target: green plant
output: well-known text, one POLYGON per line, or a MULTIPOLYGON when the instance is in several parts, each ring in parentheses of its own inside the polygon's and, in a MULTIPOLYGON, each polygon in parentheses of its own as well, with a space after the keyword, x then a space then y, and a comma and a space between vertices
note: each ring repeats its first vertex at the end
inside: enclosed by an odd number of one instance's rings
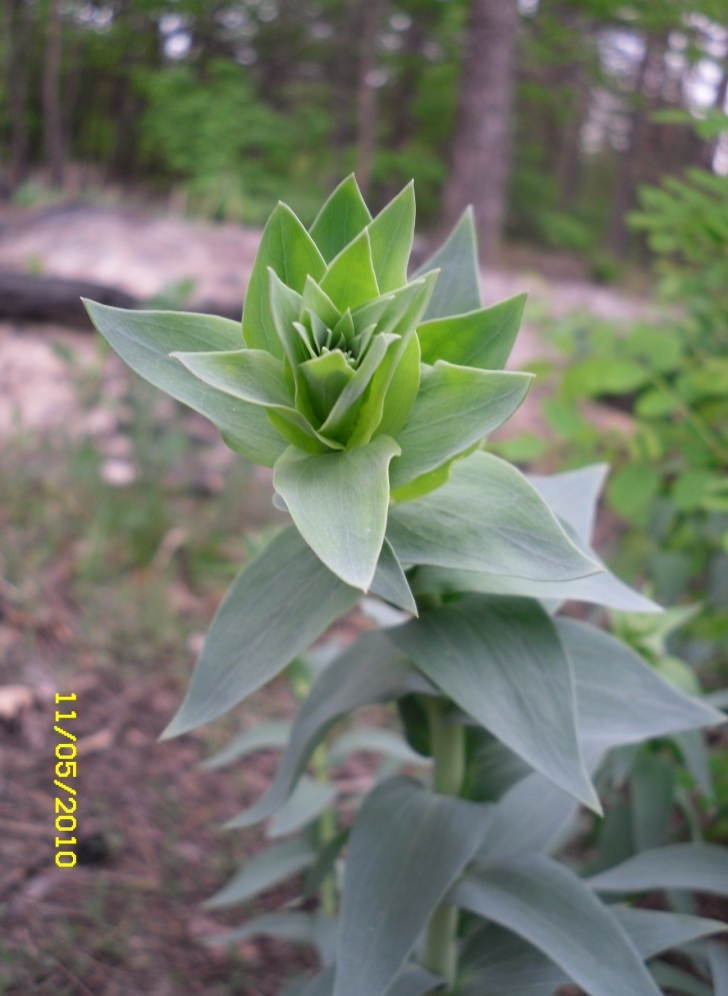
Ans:
MULTIPOLYGON (((586 881, 545 854, 582 804, 601 811, 590 774, 611 747, 721 722, 721 713, 667 683, 625 645, 596 628, 554 614, 567 597, 636 612, 660 611, 604 568, 591 547, 592 523, 605 468, 531 479, 479 447, 484 436, 511 415, 527 391, 529 375, 503 372, 520 320, 523 295, 486 309, 481 305, 472 219, 468 212, 423 271, 406 278, 416 210, 411 185, 372 220, 352 176, 333 192, 308 233, 288 207, 278 205, 266 227, 246 296, 242 327, 218 318, 166 312, 125 312, 88 302, 96 327, 134 370, 213 420, 234 450, 274 469, 275 500, 294 520, 241 571, 216 615, 184 701, 163 736, 176 736, 222 715, 281 671, 368 591, 410 615, 401 625, 367 631, 323 670, 298 711, 274 782, 262 798, 229 825, 245 827, 281 813, 332 727, 360 705, 396 701, 412 748, 432 758, 432 784, 401 775, 382 781, 363 799, 347 839, 341 901, 330 929, 336 939, 323 952, 334 962, 299 990, 310 996, 415 996, 436 987, 459 993, 505 992, 498 975, 505 945, 522 986, 526 970, 545 994, 570 979, 595 996, 660 992, 644 962, 659 952, 723 929, 722 923, 607 904, 600 896, 664 887, 728 892, 728 861, 722 847, 695 844, 680 852, 658 848, 586 881)), ((318 842, 335 851, 337 827, 318 842)), ((268 852, 270 863, 286 874, 281 855, 268 852)))

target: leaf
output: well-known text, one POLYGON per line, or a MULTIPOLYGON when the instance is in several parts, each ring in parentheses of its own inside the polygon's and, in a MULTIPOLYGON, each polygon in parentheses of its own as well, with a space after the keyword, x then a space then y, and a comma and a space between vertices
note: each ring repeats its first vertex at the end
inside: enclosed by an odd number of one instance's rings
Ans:
POLYGON ((290 734, 291 724, 282 722, 267 722, 246 730, 232 740, 230 744, 201 763, 199 767, 204 771, 218 770, 233 762, 258 751, 285 747, 287 741, 290 734))
POLYGON ((409 692, 435 693, 435 689, 412 665, 401 651, 393 646, 381 632, 375 631, 364 634, 324 670, 301 707, 294 723, 287 747, 273 783, 257 803, 227 825, 233 827, 250 826, 268 817, 284 803, 317 745, 329 731, 336 720, 359 706, 396 699, 409 692))
MULTIPOLYGON (((728 950, 725 943, 711 943, 706 946, 708 954, 715 996, 728 996, 728 950)), ((721 928, 725 931, 728 927, 724 923, 721 928)))
POLYGON ((424 474, 431 472, 450 459, 482 440, 485 435, 505 422, 521 404, 529 388, 532 377, 528 374, 484 371, 455 366, 440 360, 433 367, 423 367, 420 386, 412 411, 397 439, 403 453, 391 465, 390 480, 392 489, 402 487, 424 474))
POLYGON ((664 681, 633 651, 623 643, 599 629, 573 620, 558 618, 554 623, 572 664, 576 681, 579 721, 583 739, 603 750, 613 747, 723 722, 723 716, 700 700, 686 695, 664 681))
POLYGON ((316 857, 316 851, 302 840, 296 839, 267 849, 245 863, 232 879, 218 892, 202 904, 209 909, 217 909, 243 903, 303 870, 313 863, 316 857))
POLYGON ((349 309, 353 309, 380 295, 373 264, 371 247, 368 230, 365 229, 330 262, 320 282, 321 288, 342 313, 349 309))
POLYGON ((439 359, 457 365, 488 370, 503 370, 509 357, 519 329, 527 295, 523 293, 490 307, 447 318, 434 319, 420 325, 417 331, 421 346, 423 363, 433 364, 439 359))
POLYGON ((240 349, 232 351, 200 352, 175 352, 169 355, 177 360, 197 378, 217 390, 255 405, 293 407, 293 397, 284 378, 282 362, 263 350, 251 349, 240 349))
POLYGON ((272 541, 237 577, 215 615, 185 698, 178 712, 161 736, 165 739, 189 731, 219 716, 266 683, 325 631, 332 622, 354 605, 360 593, 355 589, 345 585, 322 564, 293 527, 289 527, 272 541))
POLYGON ((461 568, 540 580, 565 580, 593 573, 599 568, 592 560, 577 550, 547 506, 519 471, 492 455, 478 452, 456 464, 447 483, 422 498, 391 508, 387 535, 404 568, 416 564, 429 564, 450 568, 461 568))
POLYGON ((326 265, 314 242, 296 216, 289 207, 279 202, 266 224, 248 284, 244 303, 242 333, 245 344, 248 348, 261 349, 282 360, 284 354, 271 314, 269 292, 269 267, 273 270, 283 283, 301 295, 308 275, 319 283, 324 274, 326 265))
POLYGON ((472 596, 457 603, 423 612, 419 619, 388 631, 390 639, 409 656, 446 695, 534 768, 599 813, 599 802, 584 766, 578 739, 575 690, 571 667, 548 614, 535 602, 472 596))
POLYGON ((338 397, 321 428, 321 432, 328 438, 338 439, 343 443, 347 442, 360 415, 361 406, 360 401, 376 374, 388 350, 397 340, 396 336, 384 333, 377 336, 371 344, 363 360, 355 371, 354 375, 338 397))
POLYGON ((219 317, 185 313, 123 310, 87 301, 83 301, 95 327, 131 369, 155 386, 211 420, 220 430, 229 446, 256 463, 271 467, 285 447, 284 442, 271 425, 264 412, 257 406, 234 400, 204 385, 169 354, 175 351, 223 351, 239 349, 241 345, 240 324, 219 317))
POLYGON ((377 216, 369 226, 372 255, 379 290, 383 294, 401 287, 407 283, 407 270, 414 234, 416 210, 415 206, 414 183, 412 180, 377 216))
POLYGON ((311 235, 327 263, 340 253, 371 221, 371 217, 357 184, 354 174, 351 174, 340 183, 327 200, 319 212, 310 230, 311 235))
POLYGON ((382 547, 387 519, 389 495, 388 467, 393 456, 399 453, 399 446, 388 436, 379 436, 365 446, 345 452, 315 455, 291 447, 277 460, 274 471, 274 486, 285 502, 301 535, 324 564, 346 583, 366 591, 371 586, 382 547))
POLYGON ((658 962, 651 965, 651 971, 655 979, 661 986, 666 987, 672 992, 682 993, 686 996, 715 996, 710 986, 699 980, 695 975, 669 964, 658 962))
POLYGON ((380 555, 376 572, 370 589, 371 593, 376 595, 406 612, 416 616, 418 612, 417 606, 403 570, 389 541, 385 538, 380 555))
MULTIPOLYGON (((714 792, 710 767, 710 759, 704 736, 700 730, 689 730, 675 735, 674 740, 682 756, 686 767, 695 784, 704 794, 708 800, 713 800, 714 792)), ((690 671, 691 676, 694 677, 694 673, 690 671)))
MULTIPOLYGON (((510 931, 493 923, 487 923, 470 934, 461 953, 462 969, 457 992, 463 996, 539 996, 553 996, 554 990, 570 981, 568 975, 537 949, 510 931)), ((685 944, 725 928, 720 922, 688 916, 623 907, 610 907, 611 911, 643 959, 650 958, 662 951, 685 944)))
POLYGON ((309 868, 306 874, 302 894, 304 898, 310 898, 316 894, 324 881, 334 868, 335 864, 347 842, 350 834, 350 827, 346 827, 327 840, 319 849, 316 860, 309 868))
POLYGON ((474 220, 472 208, 467 208, 444 244, 414 275, 412 280, 439 268, 437 284, 424 316, 426 320, 461 314, 478 310, 482 307, 474 220))
POLYGON ((409 778, 396 778, 380 784, 368 796, 360 809, 349 841, 343 894, 334 996, 384 996, 404 964, 428 918, 476 850, 487 826, 488 808, 429 791, 409 778))
MULTIPOLYGON (((406 965, 386 992, 385 996, 418 996, 444 985, 444 981, 418 965, 406 965)), ((333 996, 334 970, 333 968, 314 979, 307 990, 302 991, 301 996, 333 996)))
POLYGON ((496 863, 479 865, 468 873, 452 892, 450 898, 458 905, 507 927, 541 950, 592 996, 613 996, 617 993, 633 996, 658 996, 659 992, 627 934, 610 909, 602 904, 572 871, 542 855, 530 855, 496 863))
POLYGON ((386 728, 358 727, 341 734, 331 745, 328 754, 331 764, 341 763, 352 752, 366 752, 382 754, 404 764, 415 765, 429 764, 429 760, 413 750, 400 734, 386 728))
POLYGON ((333 329, 341 319, 342 315, 327 295, 312 278, 308 275, 302 295, 302 304, 303 308, 313 311, 322 321, 327 328, 333 329))
POLYGON ((308 388, 308 392, 315 415, 322 423, 326 420, 339 396, 355 375, 354 367, 350 364, 342 351, 336 349, 301 363, 299 367, 308 388))
POLYGON ((253 918, 242 925, 227 932, 204 939, 205 943, 213 945, 229 945, 260 936, 266 936, 293 942, 315 944, 316 940, 316 917, 314 913, 296 912, 265 914, 253 918))
POLYGON ((657 889, 686 889, 728 896, 728 849, 717 844, 701 843, 682 843, 643 851, 620 864, 586 880, 592 888, 600 892, 639 892, 657 889))
POLYGON ((339 792, 335 785, 328 784, 303 776, 283 807, 274 816, 268 828, 267 837, 274 839, 295 832, 307 826, 332 804, 339 792))
POLYGON ((633 768, 630 785, 632 828, 632 835, 636 849, 640 851, 661 846, 665 838, 674 803, 675 784, 673 766, 665 759, 657 756, 641 754, 633 768))
POLYGON ((595 464, 575 470, 551 475, 528 475, 528 479, 558 517, 570 525, 583 543, 591 544, 599 497, 603 489, 609 469, 608 464, 595 464))

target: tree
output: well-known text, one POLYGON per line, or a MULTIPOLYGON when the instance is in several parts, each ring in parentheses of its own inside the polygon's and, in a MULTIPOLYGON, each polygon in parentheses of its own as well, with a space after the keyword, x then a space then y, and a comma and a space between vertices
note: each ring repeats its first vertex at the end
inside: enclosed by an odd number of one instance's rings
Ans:
POLYGON ((492 263, 497 252, 504 220, 509 159, 511 120, 518 12, 516 0, 471 0, 468 27, 468 44, 462 76, 458 125, 452 150, 452 166, 445 192, 445 225, 449 228, 468 204, 473 204, 482 262, 492 263))

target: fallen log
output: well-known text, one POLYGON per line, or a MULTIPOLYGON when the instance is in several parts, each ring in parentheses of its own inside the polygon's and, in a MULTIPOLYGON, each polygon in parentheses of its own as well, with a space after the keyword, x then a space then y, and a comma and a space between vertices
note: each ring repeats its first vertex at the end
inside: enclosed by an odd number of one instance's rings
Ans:
MULTIPOLYGON (((90 331, 94 330, 80 298, 86 298, 114 307, 137 309, 154 306, 117 288, 93 282, 52 277, 42 277, 21 273, 0 271, 0 320, 28 321, 63 325, 90 331)), ((219 315, 240 322, 242 307, 210 302, 206 302, 185 310, 219 315)))

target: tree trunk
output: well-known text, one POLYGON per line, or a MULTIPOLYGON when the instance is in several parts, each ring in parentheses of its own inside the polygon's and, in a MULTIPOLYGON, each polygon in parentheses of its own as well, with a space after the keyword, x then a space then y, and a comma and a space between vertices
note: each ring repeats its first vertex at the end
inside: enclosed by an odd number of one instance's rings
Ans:
POLYGON ((376 146, 377 120, 377 98, 375 81, 371 78, 376 65, 377 35, 382 4, 381 0, 365 0, 362 27, 357 105, 357 156, 356 177, 362 193, 366 195, 370 185, 373 162, 376 146))
POLYGON ((64 173, 63 128, 60 93, 60 83, 62 40, 62 23, 60 9, 60 0, 49 0, 48 20, 42 93, 43 101, 44 133, 45 152, 49 167, 51 186, 61 187, 63 183, 64 173))
POLYGON ((10 120, 10 158, 9 185, 12 190, 21 183, 26 171, 28 151, 28 122, 27 105, 30 55, 29 51, 33 16, 30 6, 22 0, 15 0, 10 9, 10 18, 12 25, 9 49, 9 80, 8 85, 10 120))
POLYGON ((468 43, 461 84, 459 118, 452 154, 452 166, 445 193, 445 223, 450 228, 468 204, 473 204, 482 262, 493 263, 498 250, 504 221, 510 145, 511 112, 515 71, 515 48, 518 20, 517 0, 470 0, 468 43))

